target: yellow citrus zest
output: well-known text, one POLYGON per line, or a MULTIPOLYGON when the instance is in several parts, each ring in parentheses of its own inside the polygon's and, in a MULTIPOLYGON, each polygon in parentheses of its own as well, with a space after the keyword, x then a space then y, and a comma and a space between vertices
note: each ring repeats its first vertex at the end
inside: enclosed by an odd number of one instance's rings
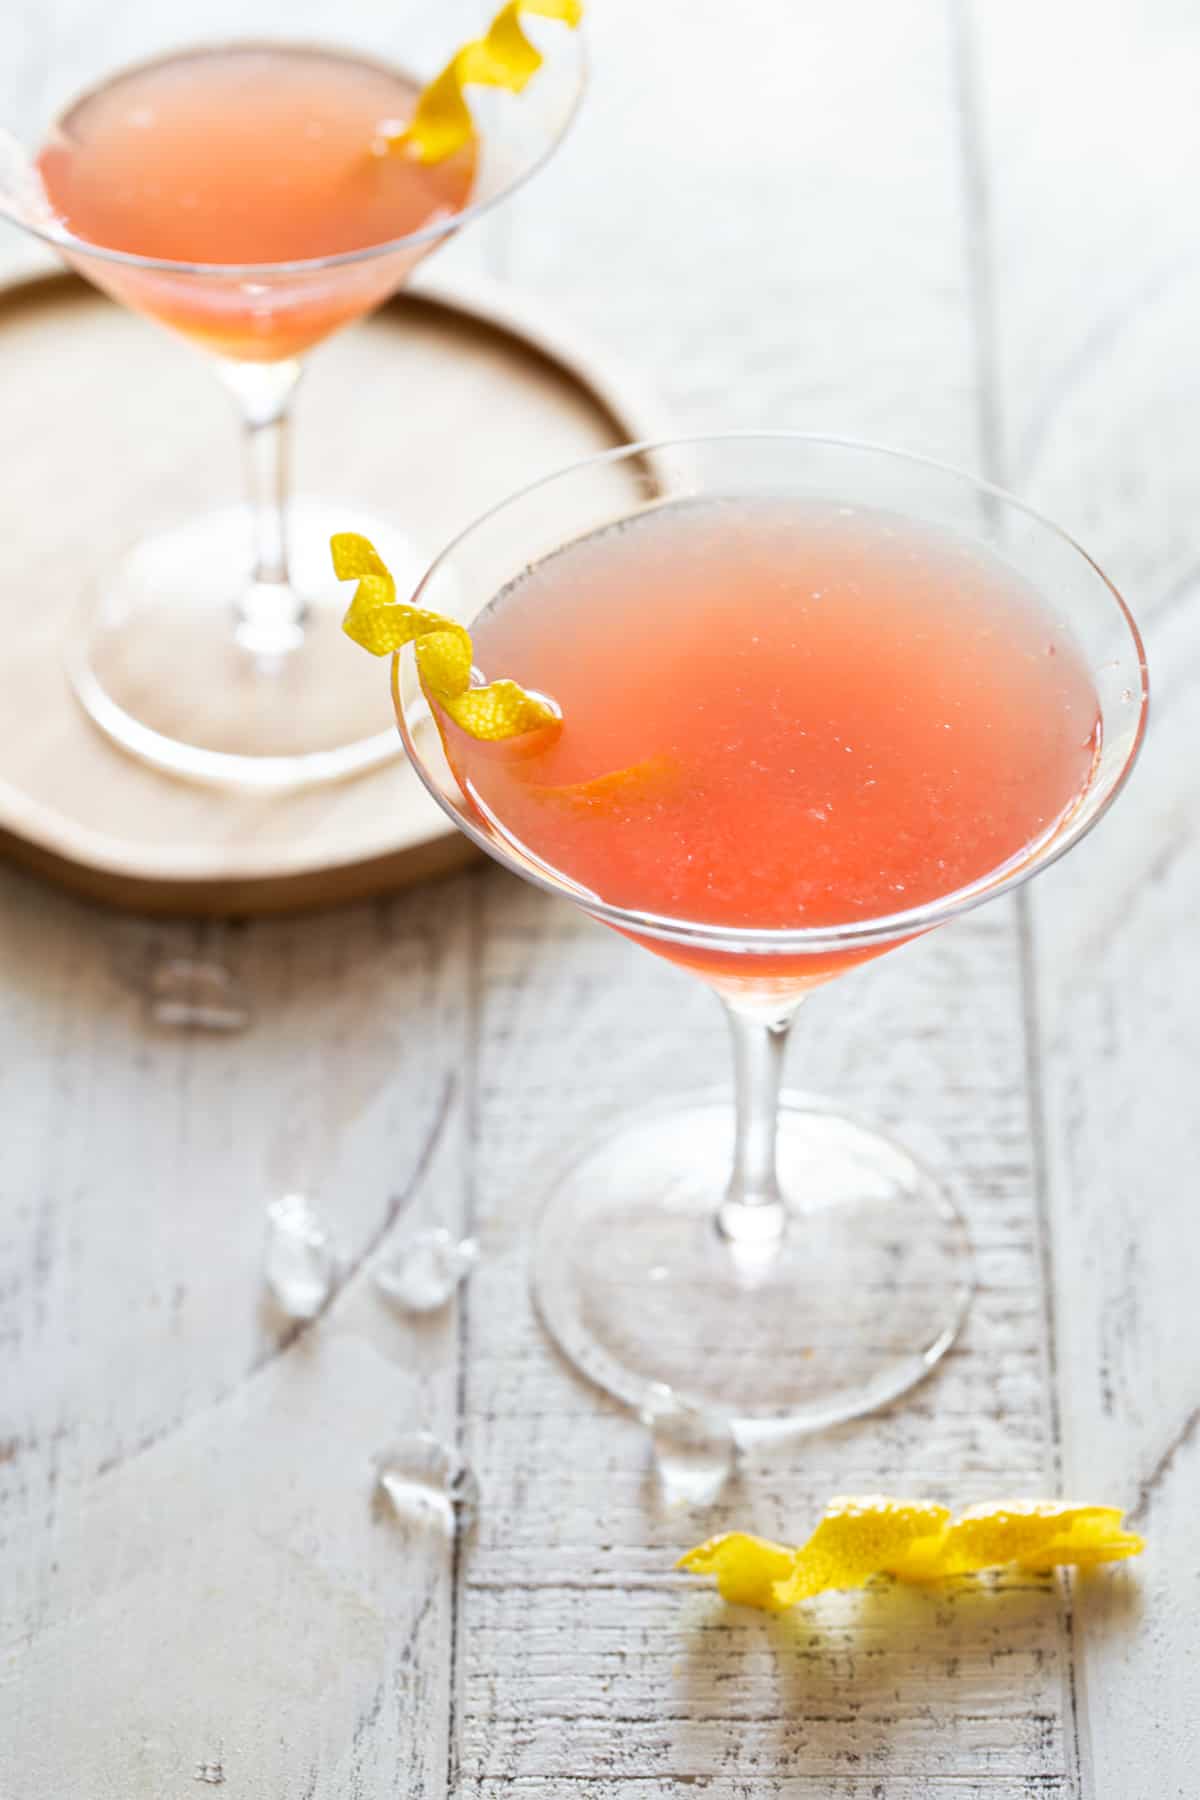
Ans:
POLYGON ((412 120, 404 131, 386 140, 388 150, 402 149, 426 164, 441 161, 472 141, 475 134, 474 120, 463 90, 467 84, 489 85, 520 93, 542 64, 543 57, 521 27, 520 13, 557 20, 574 29, 582 19, 582 0, 510 0, 495 16, 483 37, 463 45, 420 93, 412 120))
POLYGON ((1088 1567, 1137 1555, 1144 1549, 1144 1539, 1123 1529, 1119 1508, 1071 1505, 1050 1501, 1016 1500, 974 1507, 952 1519, 947 1507, 927 1502, 871 1496, 833 1499, 811 1537, 801 1547, 784 1546, 740 1532, 715 1537, 684 1554, 677 1566, 695 1574, 715 1574, 721 1595, 728 1601, 777 1613, 829 1589, 860 1589, 874 1575, 890 1575, 909 1582, 934 1581, 1006 1566, 1041 1572, 1063 1564, 1088 1567))
POLYGON ((333 564, 337 578, 359 583, 343 622, 343 630, 355 642, 377 656, 387 655, 412 642, 423 688, 463 730, 476 739, 493 741, 511 738, 561 722, 553 703, 507 679, 472 687, 472 642, 469 632, 458 622, 397 600, 395 579, 369 540, 355 533, 340 533, 330 539, 333 564))
POLYGON ((530 791, 540 799, 581 814, 607 812, 631 803, 656 801, 677 791, 681 775, 681 767, 675 758, 665 753, 648 757, 637 763, 586 780, 558 785, 530 784, 530 791))

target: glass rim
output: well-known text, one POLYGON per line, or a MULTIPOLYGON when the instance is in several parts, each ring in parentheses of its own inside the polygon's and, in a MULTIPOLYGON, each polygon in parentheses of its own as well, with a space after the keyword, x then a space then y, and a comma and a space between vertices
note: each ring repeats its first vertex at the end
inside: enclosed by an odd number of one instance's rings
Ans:
POLYGON ((1138 715, 1132 741, 1108 792, 1089 810, 1086 789, 1044 841, 972 882, 918 906, 860 921, 802 927, 731 926, 645 911, 607 902, 523 846, 518 851, 467 816, 468 798, 458 810, 429 775, 412 738, 400 677, 402 649, 392 655, 392 690, 397 719, 410 762, 426 790, 457 827, 491 857, 544 892, 571 899, 590 916, 616 928, 682 946, 740 955, 819 954, 884 944, 915 936, 1018 888, 1035 873, 1056 863, 1101 821, 1129 779, 1145 739, 1149 701, 1148 669, 1142 635, 1123 596, 1089 553, 1061 526, 999 485, 939 459, 866 440, 801 431, 741 429, 635 442, 583 458, 533 481, 486 510, 453 537, 428 567, 413 595, 414 604, 463 543, 494 518, 548 486, 594 468, 622 461, 652 459, 724 443, 792 444, 854 451, 946 476, 1028 518, 1062 542, 1093 571, 1113 601, 1133 643, 1139 676, 1138 715))
MULTIPOLYGON (((522 171, 486 199, 478 200, 447 217, 391 240, 325 256, 279 262, 222 263, 190 262, 142 255, 94 243, 73 233, 52 218, 37 220, 0 202, 0 215, 60 253, 145 271, 211 280, 269 278, 309 275, 366 262, 426 244, 432 244, 493 209, 523 187, 554 156, 575 123, 589 83, 590 69, 586 31, 581 24, 573 29, 580 60, 579 79, 564 116, 547 143, 522 171)), ((228 48, 275 48, 282 45, 346 55, 344 48, 327 42, 258 38, 216 40, 210 44, 188 46, 118 68, 114 75, 133 73, 191 53, 228 48)), ((76 105, 98 89, 86 89, 70 103, 76 105)), ((396 73, 406 73, 400 65, 395 65, 396 73)))

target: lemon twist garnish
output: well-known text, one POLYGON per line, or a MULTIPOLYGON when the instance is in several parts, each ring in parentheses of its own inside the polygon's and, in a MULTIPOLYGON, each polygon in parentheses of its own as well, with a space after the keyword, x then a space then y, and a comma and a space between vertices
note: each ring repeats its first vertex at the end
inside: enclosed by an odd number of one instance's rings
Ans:
POLYGON ((475 739, 494 741, 516 737, 561 722, 557 709, 543 697, 527 692, 515 682, 504 678, 482 686, 471 686, 472 644, 469 632, 458 622, 399 601, 394 578, 368 539, 357 534, 341 533, 331 539, 333 566, 338 579, 359 582, 342 627, 350 638, 376 656, 389 655, 408 643, 413 643, 422 686, 456 724, 475 739))
POLYGON ((530 790, 536 797, 581 814, 608 811, 640 801, 654 803, 677 792, 681 784, 682 770, 676 759, 666 754, 649 756, 638 763, 577 782, 553 785, 530 783, 530 790))
POLYGON ((721 1595, 728 1601, 777 1613, 829 1589, 859 1589, 876 1574, 890 1575, 909 1582, 933 1581, 1007 1566, 1038 1573, 1064 1564, 1085 1567, 1138 1555, 1145 1546, 1142 1537, 1122 1529, 1122 1509, 1044 1501, 1017 1500, 974 1507, 952 1520, 948 1508, 934 1503, 874 1497, 833 1499, 810 1539, 799 1547, 788 1547, 742 1533, 722 1534, 687 1552, 676 1566, 696 1574, 715 1574, 721 1595))
POLYGON ((421 91, 412 120, 404 131, 386 140, 388 149, 403 149, 427 164, 443 160, 470 142, 475 134, 474 120, 463 90, 467 84, 489 85, 520 93, 543 63, 543 57, 521 28, 520 13, 560 20, 574 30, 582 19, 582 0, 510 0, 494 17, 485 35, 461 47, 441 72, 421 91))

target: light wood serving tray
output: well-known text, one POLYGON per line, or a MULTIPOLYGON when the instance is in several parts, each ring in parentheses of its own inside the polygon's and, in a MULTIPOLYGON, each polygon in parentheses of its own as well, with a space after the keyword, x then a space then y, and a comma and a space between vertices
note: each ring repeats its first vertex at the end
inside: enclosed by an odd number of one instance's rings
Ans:
MULTIPOLYGON (((284 797, 242 797, 177 781, 130 760, 90 725, 69 690, 61 663, 63 632, 93 571, 143 530, 238 496, 239 447, 232 409, 202 357, 64 272, 0 277, 0 462, 5 528, 0 535, 0 851, 89 896, 142 911, 226 915, 297 909, 365 897, 453 868, 473 855, 401 761, 359 779, 284 797)), ((486 283, 426 279, 316 354, 297 403, 294 486, 395 515, 433 553, 487 506, 553 468, 621 442, 664 435, 662 420, 621 374, 530 305, 486 283)), ((392 721, 385 670, 380 668, 379 729, 392 721)), ((629 476, 612 472, 616 499, 629 476)))

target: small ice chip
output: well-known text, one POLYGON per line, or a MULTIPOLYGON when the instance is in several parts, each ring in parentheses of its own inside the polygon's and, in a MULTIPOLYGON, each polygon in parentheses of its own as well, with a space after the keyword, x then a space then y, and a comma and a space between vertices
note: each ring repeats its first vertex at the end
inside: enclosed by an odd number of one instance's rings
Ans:
POLYGON ((381 1294, 398 1309, 414 1313, 435 1311, 447 1303, 478 1261, 479 1245, 473 1237, 458 1239, 444 1227, 419 1230, 399 1242, 388 1259, 375 1273, 375 1283, 381 1294))
POLYGON ((303 1195, 293 1193, 282 1197, 267 1207, 267 1238, 263 1276, 272 1295, 282 1312, 296 1320, 314 1319, 330 1296, 338 1270, 338 1253, 330 1235, 303 1195))

